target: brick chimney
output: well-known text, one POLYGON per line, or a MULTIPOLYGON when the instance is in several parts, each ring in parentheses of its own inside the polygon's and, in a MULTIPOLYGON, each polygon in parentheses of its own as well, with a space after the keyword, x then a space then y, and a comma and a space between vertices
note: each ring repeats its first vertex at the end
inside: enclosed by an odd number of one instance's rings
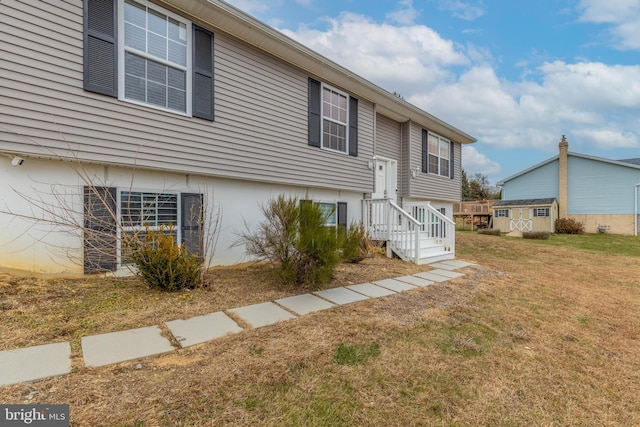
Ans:
POLYGON ((559 144, 559 218, 564 218, 568 216, 568 149, 569 145, 564 134, 559 144))

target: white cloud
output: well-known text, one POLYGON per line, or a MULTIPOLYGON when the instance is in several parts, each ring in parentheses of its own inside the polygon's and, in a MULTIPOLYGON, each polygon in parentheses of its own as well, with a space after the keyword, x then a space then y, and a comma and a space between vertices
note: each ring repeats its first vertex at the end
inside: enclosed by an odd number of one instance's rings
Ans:
POLYGON ((413 7, 413 0, 401 0, 398 5, 398 8, 394 11, 387 14, 386 18, 390 21, 403 25, 410 25, 414 23, 416 19, 421 13, 413 7))
POLYGON ((439 0, 439 9, 449 11, 455 17, 465 20, 473 20, 478 18, 484 14, 484 9, 481 0, 478 5, 472 5, 471 3, 458 0, 439 0))
POLYGON ((477 151, 476 147, 468 145, 464 145, 462 153, 462 166, 469 178, 476 173, 480 173, 489 178, 496 176, 501 173, 502 169, 498 163, 492 161, 483 154, 477 151))
POLYGON ((350 13, 344 13, 336 18, 327 19, 327 28, 323 30, 301 28, 296 31, 281 29, 282 32, 318 52, 391 91, 397 91, 406 97, 420 87, 430 87, 440 81, 453 78, 447 67, 468 65, 469 59, 450 41, 442 38, 430 28, 420 25, 398 26, 376 23, 364 16, 350 13))
MULTIPOLYGON (((571 141, 573 150, 586 153, 602 149, 640 147, 640 125, 636 116, 640 106, 640 66, 609 65, 598 62, 545 62, 538 66, 527 64, 527 72, 521 81, 510 81, 499 78, 494 68, 490 52, 471 46, 461 46, 443 38, 431 28, 423 25, 396 25, 376 22, 362 15, 346 13, 327 20, 327 27, 321 30, 304 28, 294 31, 283 29, 284 33, 390 91, 396 91, 413 104, 474 136, 487 148, 536 150, 555 154, 561 134, 566 134, 571 141)), ((490 169, 489 159, 481 159, 479 152, 469 151, 475 162, 490 169)))
POLYGON ((636 0, 579 0, 578 9, 581 14, 579 20, 583 22, 606 24, 611 26, 610 31, 617 48, 624 50, 633 50, 640 49, 640 3, 636 0))

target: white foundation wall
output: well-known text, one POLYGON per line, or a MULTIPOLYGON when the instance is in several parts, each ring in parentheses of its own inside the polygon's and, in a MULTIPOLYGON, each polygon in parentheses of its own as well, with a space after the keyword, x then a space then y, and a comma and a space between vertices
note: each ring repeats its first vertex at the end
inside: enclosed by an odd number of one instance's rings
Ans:
POLYGON ((83 188, 90 181, 91 185, 115 187, 120 191, 125 190, 158 192, 199 193, 204 194, 205 246, 210 242, 211 222, 218 217, 217 234, 211 265, 228 265, 248 261, 243 245, 234 245, 238 240, 238 234, 246 230, 246 224, 253 229, 263 220, 261 206, 281 194, 322 202, 347 202, 348 223, 361 221, 363 194, 327 189, 282 185, 143 170, 27 158, 21 166, 12 166, 10 157, 0 157, 0 269, 47 275, 79 275, 83 273, 83 188))

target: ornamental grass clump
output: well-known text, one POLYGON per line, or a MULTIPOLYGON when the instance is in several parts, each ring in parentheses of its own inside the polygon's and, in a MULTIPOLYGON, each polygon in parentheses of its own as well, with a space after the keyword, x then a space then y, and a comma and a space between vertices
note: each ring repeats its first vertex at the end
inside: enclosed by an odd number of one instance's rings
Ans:
POLYGON ((318 288, 330 281, 338 264, 344 261, 356 262, 364 257, 363 248, 366 248, 364 228, 354 224, 345 231, 339 227, 327 225, 327 218, 336 212, 326 212, 318 204, 305 200, 299 200, 281 195, 260 208, 265 218, 254 231, 249 230, 241 234, 238 244, 244 244, 247 254, 268 262, 272 265, 275 278, 284 284, 302 285, 318 288))
POLYGON ((150 287, 156 287, 168 291, 177 291, 183 289, 192 289, 198 286, 202 276, 203 260, 196 254, 189 254, 184 245, 178 245, 175 240, 173 226, 162 226, 157 230, 146 229, 146 233, 129 236, 126 243, 130 252, 129 256, 136 268, 136 275, 146 284, 150 287))

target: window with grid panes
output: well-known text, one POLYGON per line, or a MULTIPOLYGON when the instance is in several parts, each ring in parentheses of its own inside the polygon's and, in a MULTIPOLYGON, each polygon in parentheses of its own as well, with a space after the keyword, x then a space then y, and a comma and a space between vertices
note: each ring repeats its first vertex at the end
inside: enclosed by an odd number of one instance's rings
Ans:
POLYGON ((124 99, 151 105, 175 111, 186 113, 188 101, 189 66, 188 62, 190 23, 179 19, 155 6, 142 1, 125 0, 123 4, 124 42, 120 45, 123 50, 124 61, 124 99))
POLYGON ((347 95, 327 86, 322 85, 322 148, 348 153, 348 140, 347 136, 348 122, 348 97, 347 95))
POLYGON ((127 253, 129 250, 128 243, 130 237, 135 236, 136 240, 144 240, 148 231, 153 231, 158 230, 162 227, 173 227, 172 233, 175 241, 178 242, 178 195, 169 193, 138 192, 126 191, 120 192, 120 217, 123 233, 121 253, 124 260, 128 259, 127 253))
POLYGON ((450 141, 435 134, 429 132, 428 137, 428 173, 449 177, 450 175, 450 141))

